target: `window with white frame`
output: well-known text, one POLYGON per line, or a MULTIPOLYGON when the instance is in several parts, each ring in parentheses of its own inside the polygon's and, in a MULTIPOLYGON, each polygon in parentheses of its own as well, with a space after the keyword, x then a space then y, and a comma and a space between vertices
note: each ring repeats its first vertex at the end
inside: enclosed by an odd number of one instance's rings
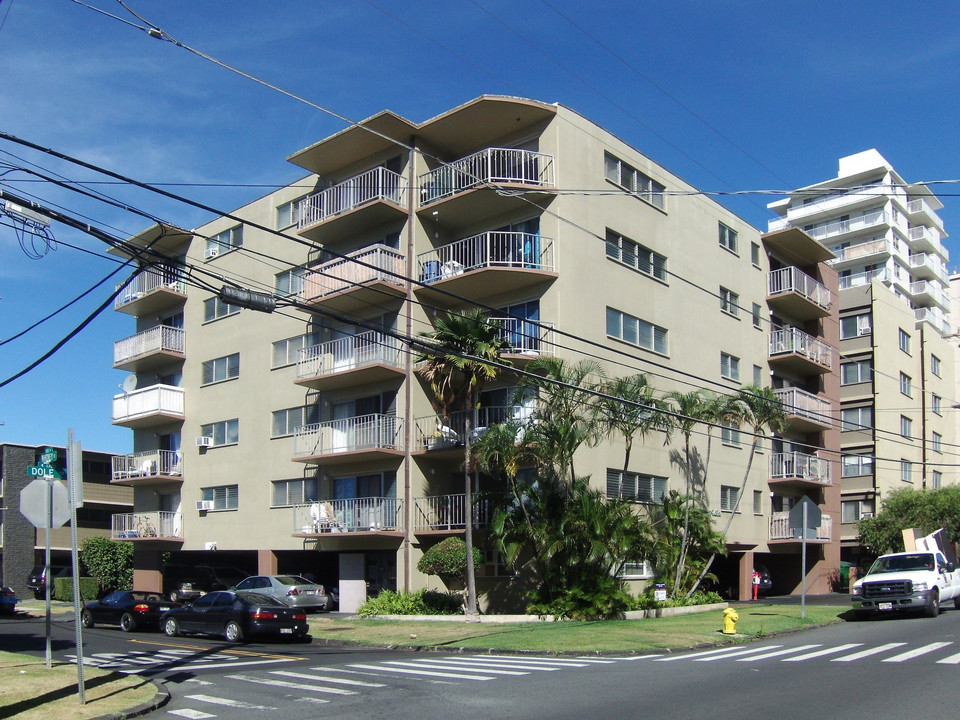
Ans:
POLYGON ((315 333, 310 333, 280 340, 272 343, 272 368, 277 368, 297 363, 300 358, 300 351, 305 348, 319 344, 319 335, 315 333))
POLYGON ((205 257, 209 258, 243 246, 243 225, 237 225, 208 238, 206 242, 206 248, 205 257))
POLYGON ((722 423, 721 430, 721 442, 724 444, 738 446, 740 445, 740 435, 739 426, 736 422, 730 421, 726 421, 722 423))
POLYGON ((610 153, 605 152, 605 178, 655 206, 661 209, 665 209, 665 186, 610 153))
POLYGON ((763 499, 764 495, 763 491, 757 490, 753 490, 753 513, 756 515, 763 515, 763 499))
POLYGON ((937 470, 932 470, 931 483, 932 489, 937 489, 941 488, 942 482, 942 472, 937 470))
POLYGON ((942 398, 935 394, 931 394, 931 408, 932 412, 938 415, 942 415, 942 398))
POLYGON ((912 397, 912 378, 908 375, 900 371, 899 380, 900 392, 907 397, 912 397))
POLYGON ((872 334, 872 317, 870 312, 840 317, 840 336, 841 340, 872 334))
POLYGON ((718 225, 718 236, 720 246, 736 254, 738 251, 738 232, 721 222, 718 225))
POLYGON ((271 507, 282 507, 315 502, 319 500, 318 487, 319 483, 317 477, 272 481, 271 507))
POLYGON ((649 561, 644 561, 640 562, 627 562, 623 564, 618 577, 628 580, 635 580, 652 579, 655 575, 655 570, 649 561))
POLYGON ((660 503, 667 490, 668 479, 664 477, 632 472, 625 473, 621 470, 608 468, 606 479, 606 493, 608 498, 612 498, 644 503, 660 503))
POLYGON ((203 362, 202 365, 202 385, 207 385, 237 378, 239 376, 240 362, 240 356, 238 352, 230 355, 203 362))
POLYGON ((309 405, 274 411, 272 415, 272 425, 271 438, 293 435, 297 428, 315 424, 319 422, 319 405, 309 405))
POLYGON ((634 241, 608 229, 606 233, 606 257, 624 264, 640 272, 663 282, 667 282, 666 257, 634 241))
POLYGON ((728 289, 721 286, 719 292, 722 311, 733 316, 737 316, 739 311, 739 295, 736 293, 728 289))
POLYGON ((213 438, 213 446, 229 445, 238 443, 239 435, 239 423, 238 419, 232 419, 223 421, 207 424, 201 426, 201 435, 213 438))
POLYGON ((733 512, 737 505, 739 494, 739 488, 735 486, 731 486, 721 485, 720 504, 721 511, 733 512))
POLYGON ((740 378, 740 358, 721 351, 720 364, 720 373, 723 378, 734 381, 739 382, 740 378))
POLYGON ((306 269, 302 267, 298 267, 275 274, 275 290, 278 295, 287 296, 297 296, 303 289, 303 285, 306 269))
POLYGON ((939 357, 935 355, 931 354, 930 359, 930 369, 932 374, 940 378, 941 370, 941 362, 939 357))
POLYGON ((757 303, 752 303, 752 322, 754 327, 760 329, 762 328, 762 306, 757 303))
POLYGON ((942 453, 942 434, 941 434, 933 430, 931 437, 931 446, 933 451, 937 453, 942 453))
POLYGON ((662 354, 667 354, 667 329, 658 326, 609 307, 606 310, 606 331, 608 336, 662 354))
POLYGON ((866 476, 874 474, 874 456, 866 454, 851 454, 842 456, 841 469, 842 477, 866 476))
POLYGON ((276 229, 283 229, 295 225, 299 222, 299 209, 300 203, 303 198, 297 198, 280 205, 276 208, 276 229))
POLYGON ((751 242, 751 263, 755 266, 759 268, 760 264, 760 245, 754 242, 751 242))
POLYGON ((912 438, 912 419, 906 416, 902 415, 900 417, 900 433, 902 437, 908 438, 912 438))
POLYGON ((898 332, 898 342, 900 350, 904 352, 909 355, 911 353, 910 342, 911 339, 909 334, 904 330, 901 327, 898 332))
POLYGON ((234 510, 238 509, 238 485, 219 486, 202 488, 202 500, 213 502, 214 510, 234 510))
POLYGON ((873 405, 866 405, 868 406, 842 408, 841 413, 841 431, 854 431, 870 429, 873 427, 873 405))
POLYGON ((913 483, 913 463, 906 459, 901 459, 900 464, 900 478, 902 482, 913 483))
POLYGON ((846 385, 870 382, 872 379, 872 361, 867 359, 856 361, 841 363, 841 385, 846 385))
POLYGON ((763 368, 757 365, 753 365, 753 385, 757 387, 761 387, 763 379, 763 368))
POLYGON ((241 308, 237 305, 233 305, 222 300, 218 296, 204 300, 204 322, 209 322, 220 318, 239 313, 241 308))

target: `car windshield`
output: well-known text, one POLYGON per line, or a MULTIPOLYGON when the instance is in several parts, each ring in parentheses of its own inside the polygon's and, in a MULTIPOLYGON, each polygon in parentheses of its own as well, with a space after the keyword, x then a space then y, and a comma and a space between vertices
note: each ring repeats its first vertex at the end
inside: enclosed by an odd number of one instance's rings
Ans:
POLYGON ((869 573, 884 573, 932 570, 935 566, 934 555, 930 553, 914 553, 916 554, 896 555, 878 558, 871 567, 869 573))

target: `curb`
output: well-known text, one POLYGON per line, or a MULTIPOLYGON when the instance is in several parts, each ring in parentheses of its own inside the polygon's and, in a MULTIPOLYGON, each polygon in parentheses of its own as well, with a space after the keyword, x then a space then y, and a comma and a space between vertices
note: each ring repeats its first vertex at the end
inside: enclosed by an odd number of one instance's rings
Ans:
POLYGON ((144 715, 158 709, 166 704, 170 701, 171 697, 170 693, 166 687, 153 680, 148 681, 156 687, 156 693, 152 700, 119 713, 107 714, 91 718, 91 720, 126 720, 144 715))

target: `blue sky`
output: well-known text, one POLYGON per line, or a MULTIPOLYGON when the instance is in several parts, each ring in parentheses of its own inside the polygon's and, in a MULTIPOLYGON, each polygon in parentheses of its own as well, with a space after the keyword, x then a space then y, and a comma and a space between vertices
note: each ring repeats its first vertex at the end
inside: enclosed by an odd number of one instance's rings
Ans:
MULTIPOLYGON (((789 189, 834 177, 839 157, 876 147, 909 182, 960 179, 957 92, 960 75, 960 5, 933 1, 920 8, 884 0, 868 3, 685 0, 581 3, 562 0, 363 1, 129 0, 126 5, 183 44, 284 88, 344 117, 357 121, 386 108, 419 122, 482 94, 508 94, 564 104, 595 121, 700 189, 726 192, 789 189)), ((304 174, 283 158, 345 127, 343 121, 223 69, 208 60, 130 26, 143 24, 115 0, 88 0, 113 18, 69 0, 0 0, 0 130, 227 211, 304 174)), ((107 309, 48 361, 0 390, 0 442, 65 443, 68 426, 87 449, 129 452, 132 433, 110 425, 111 401, 125 375, 111 368, 113 342, 134 333, 131 318, 107 309)), ((24 252, 13 230, 0 224, 0 343, 79 295, 115 268, 99 241, 61 225, 52 226, 59 245, 38 260, 24 252)), ((147 227, 145 218, 40 181, 15 168, 25 167, 74 180, 91 180, 91 174, 14 143, 0 140, 0 188, 51 205, 123 237, 147 227)), ((20 339, 0 345, 0 383, 34 361, 74 328, 107 297, 111 281, 20 339)), ((194 228, 210 218, 192 207, 120 185, 95 185, 94 189, 181 227, 194 228)), ((772 215, 764 206, 776 197, 749 193, 720 200, 761 230, 772 215)), ((947 231, 960 226, 957 184, 938 186, 947 231)), ((960 250, 949 237, 945 245, 958 257, 960 250)))

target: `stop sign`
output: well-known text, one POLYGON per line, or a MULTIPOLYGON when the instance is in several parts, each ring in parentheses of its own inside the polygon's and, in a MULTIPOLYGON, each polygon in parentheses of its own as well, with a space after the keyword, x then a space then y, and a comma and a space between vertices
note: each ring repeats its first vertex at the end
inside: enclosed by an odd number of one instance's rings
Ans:
POLYGON ((28 484, 20 493, 20 511, 36 528, 58 528, 64 525, 70 518, 70 512, 67 488, 60 481, 37 478, 28 484), (52 523, 47 503, 52 500, 52 523))

